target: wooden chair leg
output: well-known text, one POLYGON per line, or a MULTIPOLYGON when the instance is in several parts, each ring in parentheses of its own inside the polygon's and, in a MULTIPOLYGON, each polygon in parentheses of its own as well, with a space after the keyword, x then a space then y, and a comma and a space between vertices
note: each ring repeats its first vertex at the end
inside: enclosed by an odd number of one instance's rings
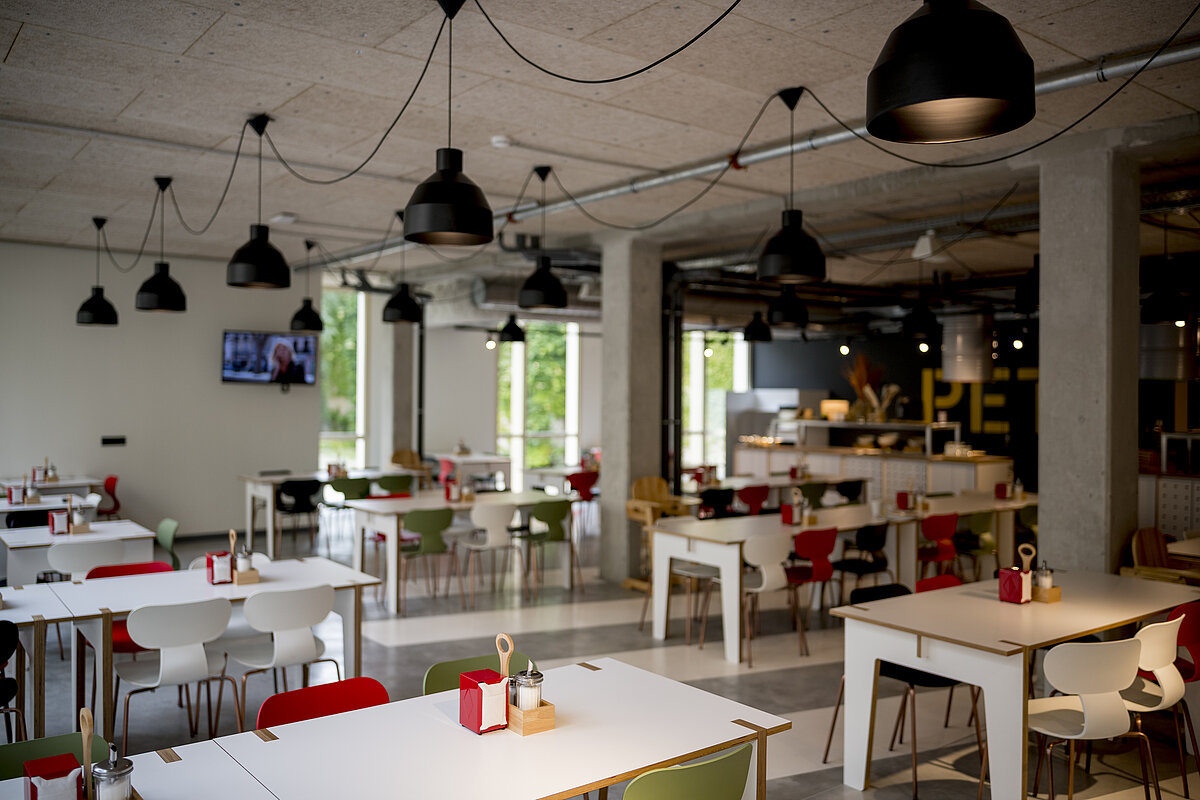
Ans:
POLYGON ((901 731, 906 711, 908 700, 908 694, 905 692, 901 694, 902 700, 897 712, 897 716, 893 728, 892 736, 888 749, 890 751, 894 750, 898 734, 900 734, 900 741, 902 744, 902 735, 901 731))
POLYGON ((703 649, 705 637, 708 614, 708 610, 712 592, 715 581, 710 580, 705 589, 701 615, 698 649, 703 649))
POLYGON ((955 686, 957 685, 953 684, 949 687, 947 701, 944 717, 944 722, 943 727, 948 729, 948 727, 954 693, 955 686))
POLYGON ((1200 748, 1197 747, 1197 742, 1188 704, 1186 699, 1181 699, 1179 706, 1190 738, 1191 746, 1191 751, 1193 755, 1193 763, 1196 767, 1198 772, 1200 772, 1200 748))
POLYGON ((917 798, 917 787, 918 783, 917 774, 917 764, 916 721, 917 716, 916 709, 916 695, 915 686, 909 685, 908 690, 910 699, 909 704, 909 721, 911 745, 912 777, 913 798, 917 798))
POLYGON ((829 753, 844 692, 845 684, 845 676, 844 673, 840 680, 838 693, 826 743, 822 757, 822 764, 827 763, 829 753))
POLYGON ((1190 798, 1187 776, 1186 753, 1182 729, 1183 727, 1180 717, 1181 716, 1178 703, 1171 710, 1175 733, 1182 785, 1185 798, 1190 798))

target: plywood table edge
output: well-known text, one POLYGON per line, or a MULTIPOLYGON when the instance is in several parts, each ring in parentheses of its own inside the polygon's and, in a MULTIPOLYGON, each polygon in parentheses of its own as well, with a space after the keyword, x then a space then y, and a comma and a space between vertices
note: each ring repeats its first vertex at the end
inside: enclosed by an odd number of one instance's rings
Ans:
POLYGON ((832 615, 869 624, 900 631, 917 637, 931 639, 972 649, 1004 656, 1014 655, 1037 645, 1015 645, 1011 648, 1000 648, 977 642, 969 642, 949 636, 941 635, 924 630, 917 630, 907 626, 868 618, 861 613, 853 613, 848 611, 839 613, 841 609, 835 608, 828 612, 832 615))

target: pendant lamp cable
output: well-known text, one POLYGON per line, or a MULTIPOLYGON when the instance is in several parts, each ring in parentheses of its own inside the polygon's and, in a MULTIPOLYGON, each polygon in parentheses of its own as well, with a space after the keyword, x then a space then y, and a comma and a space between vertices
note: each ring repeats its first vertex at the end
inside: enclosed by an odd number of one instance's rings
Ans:
POLYGON ((601 84, 617 82, 630 78, 645 72, 664 62, 685 50, 701 38, 724 19, 740 4, 741 0, 736 0, 722 13, 697 34, 680 46, 660 58, 645 66, 630 72, 613 77, 598 79, 581 79, 562 74, 542 66, 519 51, 500 29, 482 6, 479 0, 475 0, 475 4, 487 22, 509 49, 523 61, 538 70, 550 76, 574 83, 587 84, 601 84))
POLYGON ((258 154, 257 208, 257 221, 258 225, 262 226, 262 186, 263 182, 262 175, 262 154, 263 137, 260 133, 259 137, 258 154))
POLYGON ((448 67, 447 90, 447 148, 452 147, 452 90, 453 68, 453 19, 448 17, 448 67))
POLYGON ((165 198, 161 197, 164 190, 160 188, 159 191, 160 196, 159 209, 160 231, 160 261, 165 261, 165 198))
POLYGON ((101 234, 103 223, 95 223, 95 219, 93 224, 96 224, 96 240, 95 259, 96 263, 95 268, 95 285, 100 286, 100 266, 101 260, 100 256, 101 248, 101 234))
POLYGON ((1084 114, 1061 129, 1038 141, 1007 154, 973 162, 930 162, 906 156, 882 146, 872 137, 864 135, 834 114, 810 89, 806 91, 830 118, 854 136, 881 151, 906 162, 922 166, 949 168, 965 168, 983 166, 1001 162, 1029 152, 1054 140, 1078 126, 1094 114, 1123 91, 1148 68, 1179 35, 1200 9, 1200 2, 1198 2, 1170 36, 1164 41, 1144 63, 1109 94, 1084 114))
POLYGON ((538 175, 541 179, 541 204, 542 212, 540 216, 540 231, 539 248, 541 256, 545 256, 546 246, 546 186, 545 177, 538 175))
POLYGON ((175 193, 173 184, 167 189, 177 218, 184 230, 191 235, 197 236, 205 234, 214 222, 226 199, 242 152, 245 134, 249 121, 243 123, 231 166, 221 193, 214 209, 207 221, 201 226, 197 228, 192 228, 184 217, 181 210, 175 193))
POLYGON ((153 221, 157 213, 160 199, 162 195, 161 191, 156 190, 155 197, 147 224, 142 237, 141 242, 132 262, 127 266, 122 266, 116 259, 111 249, 107 236, 107 228, 101 228, 99 232, 105 253, 116 270, 122 274, 127 273, 136 268, 144 254, 147 243, 153 227, 153 221))
POLYGON ((788 208, 794 208, 794 173, 795 151, 794 143, 795 141, 795 121, 794 104, 789 110, 789 183, 788 208))
MULTIPOLYGON (((371 271, 377 266, 383 255, 386 243, 391 237, 398 215, 394 213, 390 216, 386 232, 380 241, 380 245, 371 264, 364 268, 355 268, 367 272, 371 271)), ((329 251, 321 242, 315 242, 316 247, 329 264, 335 265, 341 263, 343 259, 329 251)), ((405 248, 400 249, 402 272, 404 268, 404 256, 405 248)))
POLYGON ((298 171, 280 152, 269 133, 264 134, 268 145, 277 161, 292 175, 303 182, 316 185, 329 185, 343 181, 363 170, 378 153, 383 145, 407 110, 425 77, 448 19, 444 18, 431 46, 417 79, 405 101, 374 147, 359 164, 344 174, 328 179, 313 178, 298 171))

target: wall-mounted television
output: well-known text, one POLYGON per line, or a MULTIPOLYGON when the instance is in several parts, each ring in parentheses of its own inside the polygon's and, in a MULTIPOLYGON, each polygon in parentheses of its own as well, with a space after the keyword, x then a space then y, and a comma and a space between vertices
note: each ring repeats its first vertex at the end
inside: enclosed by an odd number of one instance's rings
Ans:
POLYGON ((226 330, 223 334, 222 382, 236 382, 315 385, 318 365, 318 346, 319 334, 283 333, 226 330))

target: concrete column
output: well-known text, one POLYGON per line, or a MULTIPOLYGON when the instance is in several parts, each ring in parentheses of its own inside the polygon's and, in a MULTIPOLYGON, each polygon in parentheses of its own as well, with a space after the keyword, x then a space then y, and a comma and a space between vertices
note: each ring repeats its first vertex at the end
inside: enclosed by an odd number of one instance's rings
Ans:
POLYGON ((1138 242, 1139 176, 1136 162, 1121 150, 1099 141, 1083 143, 1063 140, 1043 156, 1041 168, 1040 209, 1039 532, 1040 555, 1053 567, 1113 572, 1137 521, 1138 242))
POLYGON ((661 474, 661 305, 662 283, 661 250, 659 244, 627 234, 618 234, 602 242, 603 298, 603 340, 601 442, 602 447, 601 540, 601 574, 605 580, 617 582, 640 573, 641 527, 626 519, 625 504, 631 483, 640 476, 661 474))
POLYGON ((396 323, 391 325, 392 331, 393 364, 392 373, 392 415, 391 450, 387 455, 399 449, 415 449, 416 438, 415 423, 416 369, 416 326, 409 323, 396 323))

